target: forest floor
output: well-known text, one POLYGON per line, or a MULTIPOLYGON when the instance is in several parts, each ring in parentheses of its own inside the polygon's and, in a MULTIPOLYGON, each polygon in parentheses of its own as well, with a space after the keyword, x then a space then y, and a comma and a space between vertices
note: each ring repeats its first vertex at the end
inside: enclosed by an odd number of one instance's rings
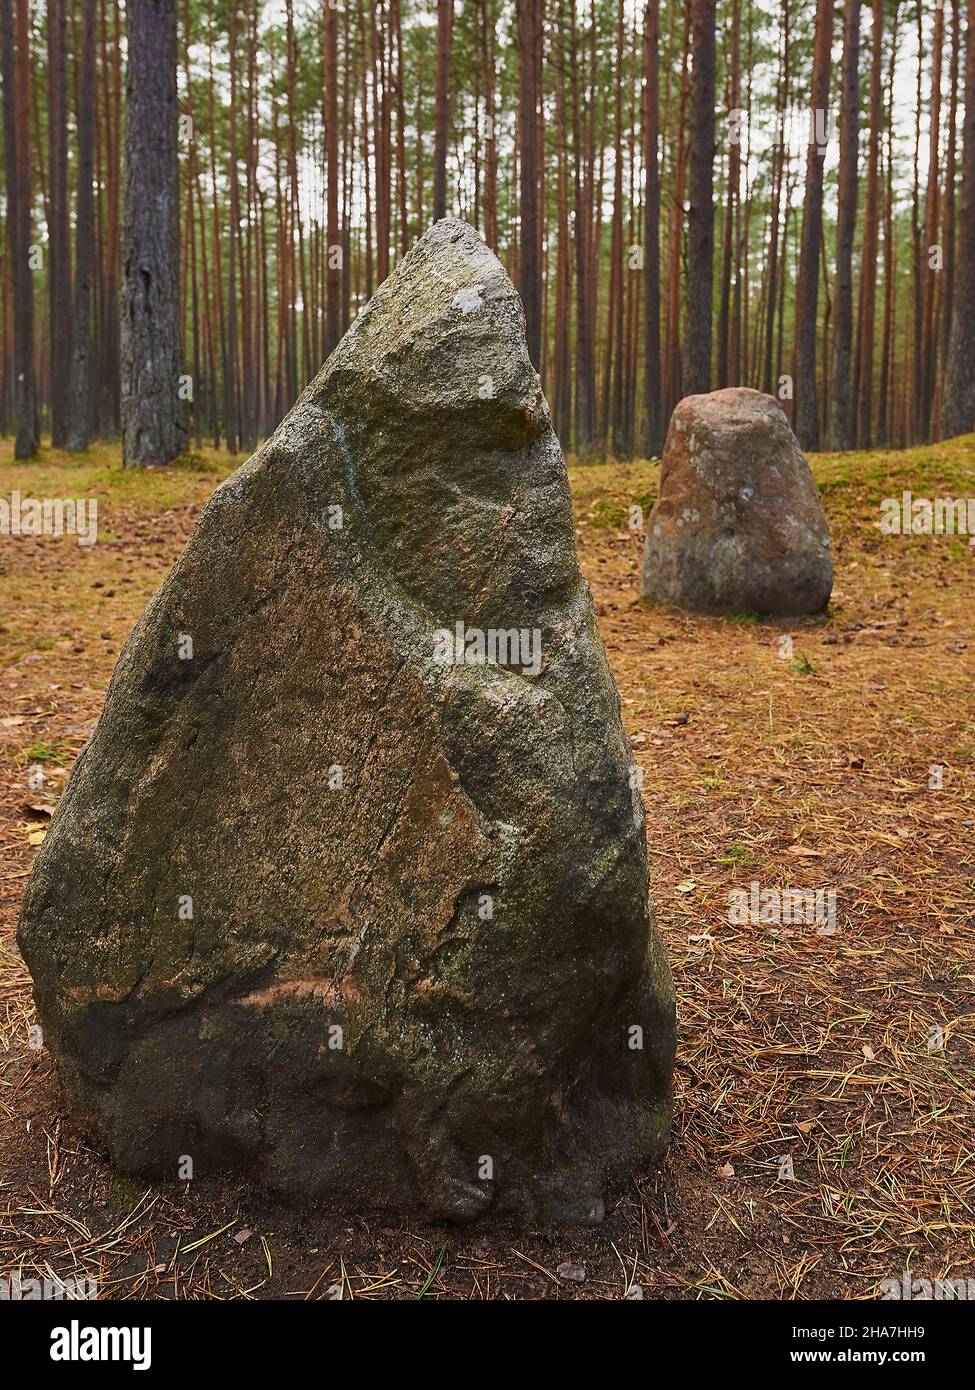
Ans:
POLYGON ((627 524, 633 502, 649 509, 658 477, 652 464, 572 466, 578 541, 645 785, 653 895, 676 978, 680 1017, 675 1130, 667 1162, 616 1201, 600 1228, 517 1233, 502 1227, 446 1228, 319 1209, 298 1212, 245 1187, 214 1182, 150 1186, 116 1178, 64 1111, 50 1055, 29 1047, 33 1003, 13 935, 23 887, 52 805, 97 718, 114 662, 137 616, 177 555, 203 502, 231 462, 206 452, 165 473, 123 473, 111 448, 74 459, 45 450, 36 464, 12 466, 9 441, 0 443, 0 496, 98 497, 99 543, 0 537, 0 1277, 97 1277, 102 1297, 171 1298, 437 1298, 621 1298, 634 1283, 650 1298, 871 1298, 888 1277, 975 1278, 975 550, 965 538, 882 536, 879 501, 887 496, 975 496, 975 437, 909 452, 819 456, 811 460, 832 522, 837 579, 828 617, 804 624, 709 620, 646 605, 638 598, 642 535, 627 524), (730 923, 729 892, 751 886, 835 890, 836 926, 730 923), (31 790, 27 771, 41 764, 47 782, 31 790))

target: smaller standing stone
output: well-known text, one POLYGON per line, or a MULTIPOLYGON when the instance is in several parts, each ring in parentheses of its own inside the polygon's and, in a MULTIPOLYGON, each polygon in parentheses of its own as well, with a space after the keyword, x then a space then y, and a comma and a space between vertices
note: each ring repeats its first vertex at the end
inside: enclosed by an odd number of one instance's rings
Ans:
POLYGON ((642 596, 693 611, 721 614, 744 612, 778 616, 802 616, 823 612, 829 600, 833 578, 829 526, 810 468, 779 404, 771 397, 750 388, 733 388, 682 398, 673 412, 662 458, 659 494, 648 522, 642 585, 642 596))

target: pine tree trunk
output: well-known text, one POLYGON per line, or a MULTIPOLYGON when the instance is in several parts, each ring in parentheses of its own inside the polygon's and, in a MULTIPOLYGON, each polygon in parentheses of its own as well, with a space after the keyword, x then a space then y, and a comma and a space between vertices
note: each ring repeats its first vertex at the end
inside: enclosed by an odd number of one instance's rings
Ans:
MULTIPOLYGON (((224 406, 224 428, 227 450, 236 454, 240 445, 240 420, 238 382, 238 336, 237 321, 238 297, 239 188, 236 126, 238 91, 237 68, 237 15, 234 1, 230 6, 228 30, 230 83, 227 144, 228 180, 226 334, 226 351, 223 376, 224 406)), ((293 240, 283 245, 279 242, 278 255, 287 257, 289 271, 293 269, 293 240)), ((293 372, 289 371, 287 394, 290 400, 293 388, 293 372)), ((288 299, 289 306, 293 301, 293 292, 288 299)), ((289 355, 289 367, 293 360, 289 355)))
POLYGON ((575 227, 576 274, 576 381, 575 444, 577 451, 584 454, 593 447, 595 431, 594 411, 595 407, 593 340, 590 312, 589 268, 589 236, 591 225, 591 169, 584 130, 582 97, 580 83, 575 6, 570 8, 570 59, 573 102, 573 183, 576 212, 575 227))
MULTIPOLYGON (((952 0, 952 55, 950 67, 949 88, 950 96, 945 186, 943 239, 944 247, 944 310, 941 321, 941 338, 940 349, 942 362, 946 363, 953 303, 956 226, 956 193, 958 113, 958 83, 960 67, 960 0, 952 0)), ((944 373, 942 371, 940 382, 943 393, 944 373)), ((943 410, 943 394, 941 404, 943 410)))
POLYGON ((453 0, 437 0, 437 48, 436 71, 433 217, 435 221, 446 216, 447 205, 446 192, 446 165, 450 118, 453 11, 453 0))
POLYGON ((395 47, 395 100, 397 124, 397 190, 399 225, 399 250, 401 255, 405 255, 409 245, 407 190, 406 122, 405 111, 403 63, 403 48, 401 28, 400 0, 392 0, 390 13, 395 47))
POLYGON ((376 279, 380 284, 389 276, 389 223, 390 197, 388 155, 388 92, 385 68, 386 51, 380 26, 382 15, 382 3, 371 4, 371 62, 373 85, 374 160, 376 217, 376 279))
MULTIPOLYGON (((258 433, 257 341, 257 318, 255 288, 255 233, 254 218, 257 178, 257 144, 259 124, 256 108, 258 24, 259 0, 247 0, 248 17, 246 42, 246 130, 244 168, 245 204, 243 215, 244 233, 240 240, 239 268, 241 285, 242 353, 242 382, 240 426, 244 450, 252 451, 256 445, 258 433)), ((310 321, 314 322, 314 312, 309 312, 304 319, 306 335, 310 321)), ((306 338, 306 364, 310 353, 306 338)))
POLYGON ((65 0, 48 0, 48 132, 50 197, 49 224, 49 287, 51 442, 54 447, 62 448, 67 444, 71 361, 71 272, 68 203, 66 76, 65 48, 66 30, 65 0))
MULTIPOLYGON (((369 142, 369 77, 366 48, 363 9, 359 9, 360 70, 362 90, 361 111, 361 148, 363 179, 365 298, 369 300, 373 291, 373 263, 372 252, 373 240, 371 173, 371 166, 369 142)), ((357 282, 357 299, 359 287, 357 282)))
POLYGON ((121 0, 112 0, 113 32, 110 39, 106 34, 103 52, 106 69, 111 66, 111 81, 108 172, 108 224, 105 279, 106 307, 102 375, 103 421, 108 424, 114 437, 120 430, 120 337, 118 277, 121 222, 122 74, 121 40, 122 30, 121 0))
POLYGON ((568 148, 566 106, 567 41, 563 14, 560 10, 557 20, 558 58, 554 79, 555 83, 557 166, 557 212, 556 300, 555 315, 557 329, 555 339, 554 364, 553 423, 558 437, 567 444, 572 416, 571 347, 570 331, 572 282, 568 186, 568 148))
POLYGON ((330 355, 339 341, 342 261, 343 250, 340 241, 338 202, 339 183, 338 132, 338 19, 336 10, 329 0, 324 0, 324 115, 326 150, 326 331, 325 354, 330 355))
POLYGON ((612 452, 618 456, 626 452, 622 429, 620 389, 623 364, 624 318, 623 261, 623 144, 622 140, 624 33, 625 14, 623 0, 618 0, 617 11, 615 92, 613 138, 614 157, 613 206, 611 230, 610 275, 603 404, 604 435, 609 430, 612 452))
POLYGON ((856 220, 858 184, 859 72, 860 0, 845 0, 840 118, 840 139, 834 306, 834 332, 829 440, 831 449, 846 450, 852 446, 850 412, 850 379, 852 355, 853 309, 852 283, 852 254, 856 220))
POLYGON ((414 110, 414 124, 416 133, 415 150, 415 194, 417 235, 421 235, 425 227, 425 178, 424 119, 426 46, 426 30, 421 30, 418 44, 416 98, 414 110))
POLYGON ((873 374, 879 203, 879 146, 882 115, 882 36, 884 0, 873 0, 873 24, 870 96, 870 133, 868 155, 867 188, 861 260, 861 302, 858 332, 857 369, 854 374, 857 404, 856 447, 869 448, 872 440, 873 374))
POLYGON ((495 53, 494 45, 496 17, 494 0, 482 0, 483 58, 485 81, 485 142, 484 221, 484 238, 488 245, 496 250, 498 245, 497 193, 497 170, 498 166, 495 53))
POLYGON ((946 436, 960 435, 971 430, 975 421, 975 0, 968 0, 965 48, 965 98, 962 128, 962 166, 961 197, 955 267, 955 287, 944 390, 943 429, 946 436))
POLYGON ((660 325, 660 275, 659 74, 659 0, 647 0, 644 17, 644 84, 643 138, 646 175, 644 218, 644 372, 645 452, 648 457, 658 457, 662 448, 662 415, 660 325))
POLYGON ((29 20, 27 0, 13 0, 2 0, 3 89, 9 264, 13 293, 13 394, 16 429, 14 455, 16 459, 32 458, 38 445, 37 404, 34 357, 34 312, 32 271, 30 261, 31 231, 31 180, 29 120, 30 85, 29 20))
POLYGON ((680 313, 685 191, 687 158, 686 115, 689 86, 689 51, 691 7, 689 3, 684 5, 681 47, 681 69, 678 90, 676 132, 673 138, 671 211, 667 252, 667 310, 665 340, 666 346, 663 375, 664 388, 664 416, 668 415, 677 401, 684 393, 682 387, 681 334, 680 313))
POLYGON ((928 170, 925 215, 925 243, 922 249, 923 281, 921 353, 921 367, 919 383, 918 434, 920 440, 929 440, 931 436, 931 416, 938 345, 934 329, 935 287, 941 271, 932 267, 931 258, 940 249, 936 246, 940 219, 939 200, 939 172, 942 58, 943 54, 943 8, 940 3, 936 9, 933 42, 929 131, 928 170))
POLYGON ((691 40, 693 63, 691 86, 691 127, 687 267, 687 371, 684 385, 687 395, 709 392, 711 381, 712 307, 714 220, 713 197, 713 164, 715 145, 715 0, 691 0, 691 40))
MULTIPOLYGON (((717 386, 721 388, 729 385, 730 334, 732 283, 737 287, 739 268, 737 260, 733 263, 740 182, 740 140, 734 139, 728 143, 727 172, 727 197, 724 213, 721 262, 720 299, 717 339, 717 359, 716 370, 717 386)), ((733 0, 731 26, 731 49, 727 87, 729 112, 740 110, 740 0, 733 0)))
POLYGON ((124 466, 166 466, 184 450, 186 439, 179 396, 180 363, 179 286, 179 210, 176 10, 174 0, 127 0, 128 67, 126 84, 125 161, 122 266, 122 425, 124 466))
MULTIPOLYGON (((220 208, 217 177, 217 144, 215 118, 215 84, 213 72, 213 26, 211 17, 208 27, 208 133, 209 139, 213 261, 213 275, 215 291, 215 352, 218 345, 220 355, 221 373, 225 372, 227 351, 226 340, 226 320, 224 304, 220 219, 220 208)), ((214 374, 213 383, 214 415, 214 447, 218 447, 222 423, 222 415, 217 403, 217 378, 214 374)))
MULTIPOLYGON (((775 355, 775 314, 779 288, 780 217, 786 153, 784 135, 780 125, 772 158, 772 197, 770 210, 769 249, 767 277, 763 283, 764 304, 762 381, 764 390, 770 394, 773 390, 773 375, 775 355)), ((783 38, 777 100, 777 113, 781 122, 788 108, 789 89, 790 14, 788 0, 783 7, 783 38)))
MULTIPOLYGON (((186 89, 187 115, 189 119, 188 160, 186 183, 186 227, 189 250, 190 268, 192 351, 192 412, 196 449, 202 448, 202 433, 201 416, 204 396, 203 389, 199 301, 199 288, 196 220, 194 214, 194 200, 197 192, 198 176, 198 160, 193 111, 189 49, 192 37, 189 0, 183 0, 183 37, 182 58, 186 89)), ((201 250, 205 263, 205 247, 201 243, 201 250)))
POLYGON ((819 432, 816 369, 816 342, 820 249, 823 214, 823 176, 827 132, 825 127, 828 111, 833 21, 833 0, 817 0, 811 95, 811 127, 809 133, 797 293, 795 412, 797 437, 803 449, 816 450, 819 446, 819 432))
POLYGON ((519 288, 525 311, 527 348, 533 365, 538 369, 541 361, 542 291, 539 255, 539 195, 540 163, 537 76, 538 46, 541 42, 542 18, 540 0, 520 0, 518 7, 519 127, 520 162, 520 251, 519 288))
POLYGON ((879 383, 876 438, 878 445, 888 446, 892 435, 891 412, 892 381, 895 363, 893 334, 896 315, 895 283, 896 263, 896 248, 894 230, 894 166, 893 107, 897 52, 898 9, 896 4, 893 10, 887 74, 888 112, 886 126, 886 174, 884 196, 884 317, 882 333, 882 357, 879 383))

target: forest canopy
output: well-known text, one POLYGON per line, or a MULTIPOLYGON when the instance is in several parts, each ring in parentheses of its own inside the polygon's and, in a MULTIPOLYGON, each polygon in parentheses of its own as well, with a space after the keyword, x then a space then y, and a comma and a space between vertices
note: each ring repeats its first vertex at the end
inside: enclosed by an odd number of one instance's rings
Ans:
MULTIPOLYGON (((181 391, 190 438, 246 449, 271 432, 375 288, 434 218, 450 212, 474 224, 510 270, 525 303, 529 340, 564 445, 580 453, 656 454, 673 404, 686 392, 743 383, 778 396, 806 448, 900 446, 971 428, 970 252, 963 197, 966 38, 972 22, 960 0, 877 0, 871 4, 586 0, 577 3, 407 0, 235 0, 207 5, 175 4, 181 391), (945 388, 953 317, 960 318, 956 385, 945 388)), ((127 62, 131 41, 121 0, 3 0, 7 182, 0 431, 9 432, 16 410, 15 324, 36 380, 36 403, 22 406, 60 444, 120 433, 120 312, 127 62), (19 230, 8 196, 20 189, 19 230)))

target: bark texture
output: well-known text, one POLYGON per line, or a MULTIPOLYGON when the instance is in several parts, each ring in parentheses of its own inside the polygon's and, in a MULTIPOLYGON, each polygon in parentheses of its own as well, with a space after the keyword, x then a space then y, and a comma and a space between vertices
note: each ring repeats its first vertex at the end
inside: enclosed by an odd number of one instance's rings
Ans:
POLYGON ((126 86, 125 155, 121 301, 121 367, 123 460, 124 466, 164 466, 183 452, 186 441, 180 396, 181 355, 180 342, 178 123, 176 72, 176 12, 174 0, 127 0, 128 67, 126 86))

